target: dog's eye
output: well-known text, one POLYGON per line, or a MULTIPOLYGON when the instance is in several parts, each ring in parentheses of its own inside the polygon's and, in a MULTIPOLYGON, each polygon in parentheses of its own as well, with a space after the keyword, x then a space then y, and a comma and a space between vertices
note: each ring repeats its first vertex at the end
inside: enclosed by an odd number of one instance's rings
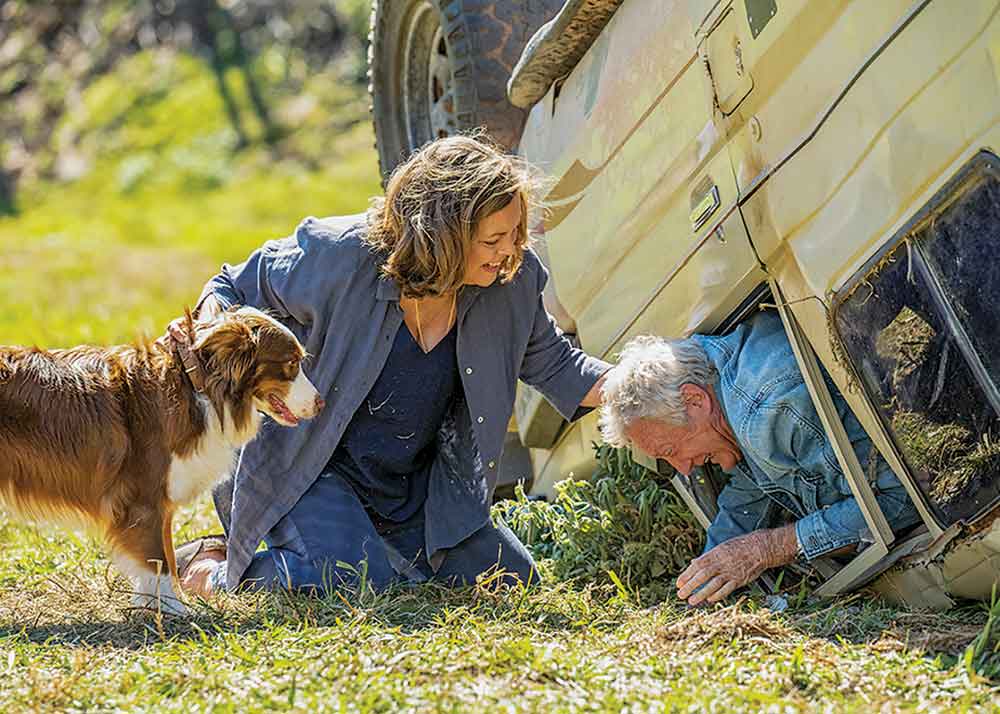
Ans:
POLYGON ((292 377, 296 376, 299 370, 299 360, 290 360, 285 363, 285 370, 288 375, 292 377))

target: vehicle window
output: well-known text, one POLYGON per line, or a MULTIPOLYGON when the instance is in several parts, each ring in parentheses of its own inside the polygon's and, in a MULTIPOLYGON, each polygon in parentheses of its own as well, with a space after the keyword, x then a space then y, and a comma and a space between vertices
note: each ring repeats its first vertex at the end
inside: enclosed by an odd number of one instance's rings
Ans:
POLYGON ((943 524, 973 520, 988 510, 1000 496, 1000 331, 997 325, 997 298, 1000 292, 1000 188, 995 157, 983 154, 937 196, 895 247, 867 269, 863 277, 848 288, 835 307, 835 324, 846 352, 877 407, 927 502, 943 524))
POLYGON ((1000 204, 1000 180, 984 171, 977 185, 961 194, 953 206, 938 217, 926 239, 921 241, 921 246, 948 299, 981 358, 997 381, 1000 374, 1000 332, 997 328, 1000 303, 1000 224, 997 217, 1000 204))

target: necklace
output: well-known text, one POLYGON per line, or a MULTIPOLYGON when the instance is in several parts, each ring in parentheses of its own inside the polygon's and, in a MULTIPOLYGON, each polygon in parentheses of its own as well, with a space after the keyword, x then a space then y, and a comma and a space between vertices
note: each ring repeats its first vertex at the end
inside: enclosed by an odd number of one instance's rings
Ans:
MULTIPOLYGON (((416 299, 414 302, 418 342, 421 349, 424 353, 429 352, 423 337, 421 324, 420 311, 420 300, 416 299)), ((457 292, 453 295, 447 323, 447 327, 450 329, 455 313, 457 298, 457 292)))

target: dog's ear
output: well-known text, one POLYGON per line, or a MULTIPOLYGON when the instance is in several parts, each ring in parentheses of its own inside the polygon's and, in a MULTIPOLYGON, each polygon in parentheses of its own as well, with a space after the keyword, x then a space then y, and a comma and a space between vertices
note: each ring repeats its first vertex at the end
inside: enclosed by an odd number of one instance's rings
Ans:
POLYGON ((252 369, 257 349, 257 340, 248 327, 240 322, 233 320, 225 320, 199 333, 198 338, 193 347, 205 365, 209 376, 220 377, 234 385, 240 382, 245 374, 252 369))
MULTIPOLYGON (((242 321, 236 319, 232 311, 228 311, 206 318, 196 318, 191 325, 193 338, 191 347, 195 350, 199 350, 206 346, 216 347, 226 339, 240 340, 244 339, 244 333, 238 333, 225 337, 225 331, 238 329, 242 325, 242 321), (212 338, 216 333, 220 333, 218 337, 212 338)), ((251 332, 250 334, 251 340, 255 337, 251 332)))
POLYGON ((239 321, 227 319, 198 332, 196 341, 192 347, 204 361, 222 365, 228 365, 235 370, 245 372, 251 368, 257 349, 257 337, 248 326, 239 321))
POLYGON ((205 374, 205 392, 222 422, 225 406, 229 406, 233 411, 232 418, 240 424, 244 421, 245 404, 249 377, 253 374, 258 348, 257 339, 248 326, 237 320, 226 319, 199 334, 194 347, 203 363, 205 374))

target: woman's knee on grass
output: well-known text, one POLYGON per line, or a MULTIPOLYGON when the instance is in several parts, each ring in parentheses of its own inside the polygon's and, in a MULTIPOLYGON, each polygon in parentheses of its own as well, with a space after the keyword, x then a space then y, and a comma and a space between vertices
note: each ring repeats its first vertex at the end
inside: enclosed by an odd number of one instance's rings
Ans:
POLYGON ((388 562, 382 562, 377 558, 367 558, 354 563, 334 558, 311 559, 281 548, 272 548, 257 554, 241 583, 241 587, 253 590, 284 590, 299 593, 323 596, 340 589, 369 588, 376 591, 383 590, 393 582, 395 574, 388 562))
POLYGON ((467 539, 450 550, 437 575, 438 579, 469 585, 474 584, 480 576, 488 580, 509 585, 524 584, 535 584, 540 582, 540 576, 528 550, 507 527, 488 524, 467 539))

